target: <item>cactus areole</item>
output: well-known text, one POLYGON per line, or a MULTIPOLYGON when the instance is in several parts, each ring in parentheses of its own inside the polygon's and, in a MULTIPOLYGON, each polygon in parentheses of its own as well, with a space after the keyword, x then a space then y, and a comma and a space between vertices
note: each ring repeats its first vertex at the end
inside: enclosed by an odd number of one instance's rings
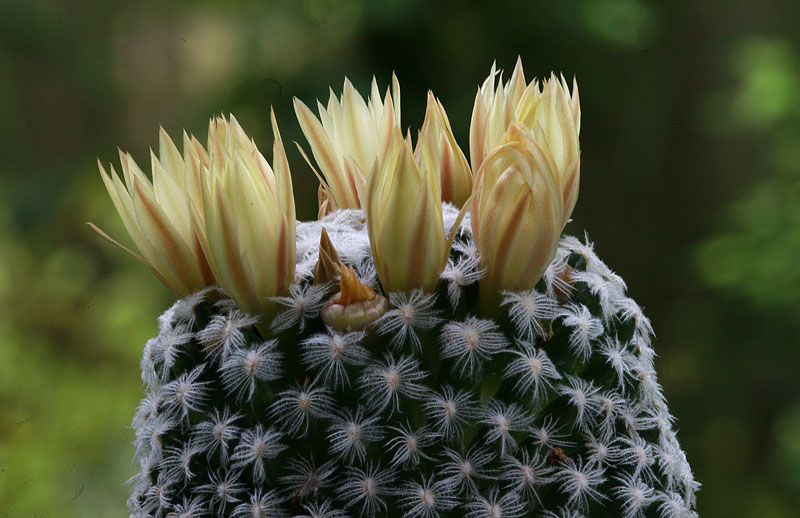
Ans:
POLYGON ((580 110, 577 89, 561 78, 527 82, 519 62, 507 82, 494 67, 477 94, 470 129, 470 161, 457 144, 442 104, 429 93, 426 120, 415 143, 401 128, 399 82, 382 97, 375 83, 366 102, 346 80, 341 99, 333 95, 317 116, 299 100, 294 105, 312 155, 300 150, 320 180, 318 221, 296 223, 289 165, 275 120, 272 165, 232 116, 211 121, 207 145, 185 134, 181 153, 163 130, 150 179, 129 155, 121 154, 123 179, 101 167, 104 182, 139 252, 132 252, 181 298, 159 318, 159 334, 146 343, 141 368, 146 391, 133 420, 138 474, 132 478, 128 507, 132 517, 338 517, 474 518, 693 517, 697 488, 654 369, 651 324, 627 293, 625 283, 596 256, 591 243, 561 234, 574 206, 578 191, 580 110))

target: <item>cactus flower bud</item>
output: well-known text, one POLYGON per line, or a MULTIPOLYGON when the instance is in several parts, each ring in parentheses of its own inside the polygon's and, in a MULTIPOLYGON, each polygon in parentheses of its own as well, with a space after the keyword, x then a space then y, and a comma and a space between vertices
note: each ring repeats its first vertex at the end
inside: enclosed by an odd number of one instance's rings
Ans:
POLYGON ((413 154, 410 138, 404 139, 399 130, 394 130, 388 152, 374 168, 362 203, 367 221, 369 238, 378 274, 385 291, 409 291, 418 287, 427 292, 433 291, 446 264, 449 252, 450 244, 444 230, 439 179, 430 160, 424 160, 418 166, 413 154))
POLYGON ((477 93, 473 110, 470 132, 470 148, 473 170, 477 171, 489 153, 505 139, 505 135, 511 126, 518 124, 552 157, 557 184, 562 198, 563 211, 562 222, 566 225, 577 200, 579 184, 580 156, 579 136, 580 128, 580 106, 577 85, 574 80, 571 95, 567 83, 563 77, 557 78, 554 74, 540 84, 538 80, 526 83, 521 61, 518 60, 511 78, 506 84, 501 79, 496 86, 495 79, 498 74, 493 64, 490 74, 477 93))
MULTIPOLYGON (((361 207, 359 194, 368 181, 367 177, 377 159, 384 154, 388 143, 388 132, 381 129, 394 126, 400 128, 400 91, 397 79, 393 74, 391 92, 387 91, 383 102, 376 82, 373 78, 370 98, 366 103, 349 80, 345 79, 342 97, 338 100, 331 89, 327 108, 318 102, 319 119, 300 99, 294 99, 295 111, 302 130, 307 140, 320 171, 314 170, 320 181, 324 193, 319 193, 320 213, 324 214, 332 210, 361 207)), ((301 152, 313 170, 312 164, 301 148, 301 152)))
POLYGON ((487 270, 486 276, 481 281, 481 289, 488 289, 489 297, 503 290, 523 291, 534 287, 554 257, 562 228, 563 208, 553 159, 527 134, 523 126, 516 124, 508 131, 505 142, 496 148, 487 156, 477 174, 473 190, 471 223, 482 266, 487 270))
POLYGON ((450 202, 459 207, 463 205, 470 196, 472 185, 472 173, 468 162, 464 154, 456 142, 448 117, 441 102, 429 90, 427 101, 427 109, 415 152, 418 161, 422 161, 421 154, 427 154, 429 159, 433 164, 440 177, 442 201, 450 202))
POLYGON ((274 137, 272 168, 235 119, 216 118, 210 122, 209 135, 210 167, 202 181, 202 207, 195 203, 193 213, 196 222, 207 230, 201 242, 217 281, 242 310, 250 314, 272 316, 276 304, 267 299, 285 294, 294 276, 296 255, 295 242, 295 211, 290 173, 283 145, 274 115, 270 113, 274 137))
POLYGON ((110 176, 98 159, 98 166, 105 186, 127 230, 138 250, 139 255, 120 244, 91 223, 89 225, 102 236, 139 259, 152 270, 159 279, 176 294, 182 297, 214 283, 214 279, 199 239, 202 229, 197 227, 191 215, 187 196, 192 182, 190 169, 197 167, 198 155, 193 143, 185 136, 183 157, 162 127, 159 136, 159 158, 151 152, 152 183, 144 174, 130 154, 119 151, 124 181, 120 180, 112 165, 110 176))

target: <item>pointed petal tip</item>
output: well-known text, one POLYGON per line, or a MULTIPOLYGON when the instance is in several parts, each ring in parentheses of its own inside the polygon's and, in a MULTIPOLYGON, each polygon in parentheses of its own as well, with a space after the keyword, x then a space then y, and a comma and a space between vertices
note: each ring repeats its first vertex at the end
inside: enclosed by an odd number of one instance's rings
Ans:
POLYGON ((293 106, 296 112, 299 109, 304 108, 308 109, 306 104, 299 98, 293 95, 292 100, 293 106))

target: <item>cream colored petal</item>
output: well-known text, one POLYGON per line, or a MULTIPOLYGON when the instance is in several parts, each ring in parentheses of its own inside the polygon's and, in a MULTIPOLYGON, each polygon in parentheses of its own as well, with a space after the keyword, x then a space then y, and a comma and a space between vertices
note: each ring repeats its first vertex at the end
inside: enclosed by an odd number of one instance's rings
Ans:
MULTIPOLYGON (((380 120, 383 109, 383 104, 381 100, 382 99, 375 76, 373 76, 370 87, 370 95, 367 104, 369 112, 374 122, 380 120)), ((388 95, 388 88, 387 93, 388 95)))
POLYGON ((477 176, 473 200, 472 226, 482 263, 488 273, 482 284, 490 294, 505 289, 519 290, 533 287, 553 257, 562 227, 563 212, 561 197, 550 162, 545 153, 536 143, 521 137, 525 134, 518 130, 508 135, 520 137, 497 148, 488 156, 477 176))
POLYGON ((295 203, 293 193, 292 179, 288 159, 286 155, 285 149, 273 109, 270 109, 270 121, 273 133, 274 142, 273 145, 273 169, 278 189, 278 197, 283 213, 288 215, 290 220, 295 220, 295 203))
POLYGON ((545 87, 542 104, 538 117, 538 123, 542 128, 546 137, 549 150, 555 161, 559 171, 564 171, 578 153, 578 133, 575 123, 575 117, 573 113, 570 99, 559 81, 553 75, 545 87))
MULTIPOLYGON (((359 165, 350 157, 345 157, 343 161, 345 174, 344 175, 348 197, 348 200, 355 204, 355 207, 360 207, 361 194, 365 188, 367 181, 359 165)), ((372 166, 377 162, 377 158, 373 161, 372 166)))
POLYGON ((184 164, 182 156, 176 146, 163 127, 159 127, 159 156, 162 167, 169 173, 182 189, 184 188, 184 164))
POLYGON ((471 119, 470 128, 470 157, 473 170, 477 172, 485 157, 484 150, 487 133, 486 125, 487 121, 487 107, 480 89, 475 98, 471 119))
POLYGON ((509 101, 512 105, 516 105, 520 101, 527 84, 525 79, 521 57, 518 56, 511 78, 506 88, 509 101))
POLYGON ((418 288, 431 292, 434 288, 446 263, 448 242, 443 227, 438 177, 432 171, 420 169, 414 158, 410 143, 396 130, 389 154, 372 173, 366 195, 366 214, 371 245, 381 283, 387 291, 405 291, 418 288))
MULTIPOLYGON (((278 188, 278 200, 280 204, 281 216, 287 220, 286 238, 291 245, 286 250, 288 263, 294 265, 296 261, 295 230, 296 213, 292 179, 288 160, 273 109, 270 109, 270 119, 274 137, 273 150, 273 168, 278 188)), ((291 271, 291 277, 293 278, 295 272, 291 271)), ((283 253, 279 251, 278 255, 282 257, 283 253)))
POLYGON ((439 197, 428 189, 421 189, 418 193, 418 198, 412 211, 413 217, 408 221, 409 235, 408 249, 416 252, 407 253, 409 286, 406 290, 418 287, 427 292, 434 291, 447 260, 449 248, 447 238, 444 232, 441 207, 439 197))
MULTIPOLYGON (((275 259, 275 264, 271 269, 269 280, 274 278, 274 282, 269 283, 263 295, 262 299, 265 303, 267 298, 277 295, 285 295, 294 279, 296 255, 295 229, 296 223, 294 219, 290 221, 285 213, 281 215, 275 231, 275 247, 272 255, 275 259)), ((262 313, 267 312, 262 309, 262 313)))
POLYGON ((509 273, 509 262, 520 255, 518 242, 519 235, 532 200, 533 193, 516 170, 509 169, 489 191, 487 197, 486 210, 480 214, 478 222, 480 226, 485 231, 481 233, 482 240, 477 244, 481 255, 481 261, 487 272, 484 284, 495 290, 505 287, 504 281, 509 273))
POLYGON ((341 161, 326 132, 320 122, 303 102, 295 98, 294 103, 295 111, 302 130, 311 148, 312 154, 326 180, 331 194, 342 208, 357 208, 350 196, 341 161))
POLYGON ((173 275, 165 270, 169 269, 162 254, 145 235, 136 216, 133 200, 112 166, 110 177, 98 160, 98 165, 105 185, 129 235, 139 251, 145 263, 152 269, 164 272, 158 275, 170 289, 177 293, 183 292, 182 283, 176 282, 173 275))
POLYGON ((378 138, 378 152, 376 159, 381 159, 389 153, 392 145, 394 133, 400 130, 399 115, 399 107, 396 103, 400 99, 395 100, 387 94, 384 103, 383 112, 378 124, 377 134, 378 138))
POLYGON ((216 185, 212 202, 206 204, 208 210, 206 215, 209 256, 209 261, 215 276, 221 285, 243 311, 252 314, 258 314, 258 298, 253 291, 243 260, 236 222, 233 215, 230 202, 219 184, 216 185))
MULTIPOLYGON (((393 72, 391 82, 392 80, 392 100, 393 110, 392 115, 394 116, 394 120, 397 127, 401 127, 401 105, 400 88, 398 79, 393 72)), ((384 107, 386 104, 384 102, 384 107)))
POLYGON ((580 154, 575 157, 571 164, 569 164, 561 179, 560 187, 562 192, 563 208, 563 224, 566 225, 571 215, 576 204, 579 191, 580 175, 580 154))
POLYGON ((462 206, 470 196, 473 182, 472 172, 465 155, 457 143, 445 110, 441 102, 437 100, 437 111, 441 122, 442 132, 438 146, 442 153, 440 166, 443 172, 442 185, 442 200, 451 202, 458 206, 462 206), (448 194, 443 193, 446 180, 448 185, 448 194), (448 174, 452 177, 445 180, 444 174, 448 174))
MULTIPOLYGON (((183 186, 179 185, 174 175, 164 169, 162 164, 151 150, 151 167, 152 171, 154 196, 157 203, 163 210, 170 221, 187 244, 191 242, 192 229, 188 207, 187 193, 185 189, 185 181, 183 186)), ((181 170, 180 175, 184 175, 183 160, 180 158, 181 170)))
POLYGON ((375 128, 375 123, 365 102, 350 82, 346 79, 342 99, 342 131, 340 143, 342 151, 345 157, 349 156, 353 158, 362 170, 370 167, 377 153, 377 142, 375 128))
POLYGON ((181 288, 171 286, 168 280, 162 276, 160 272, 156 269, 146 260, 140 255, 126 247, 111 237, 91 222, 86 223, 99 235, 114 245, 137 259, 150 269, 153 274, 165 285, 174 292, 181 288))
MULTIPOLYGON (((200 282, 198 278, 197 264, 192 250, 163 209, 155 200, 140 181, 134 179, 132 197, 135 214, 143 235, 164 258, 174 276, 185 279, 185 285, 191 291, 203 286, 192 286, 200 282)), ((164 271, 165 276, 170 275, 164 271)))

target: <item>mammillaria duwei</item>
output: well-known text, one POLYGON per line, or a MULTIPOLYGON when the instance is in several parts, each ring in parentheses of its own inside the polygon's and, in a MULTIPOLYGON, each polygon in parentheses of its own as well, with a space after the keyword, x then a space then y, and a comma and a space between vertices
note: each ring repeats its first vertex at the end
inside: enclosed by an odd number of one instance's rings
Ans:
POLYGON ((416 146, 400 127, 398 82, 382 100, 375 84, 367 103, 347 81, 341 101, 333 95, 318 119, 300 100, 294 105, 322 179, 319 220, 296 223, 288 164, 274 119, 274 160, 271 167, 233 118, 211 120, 207 152, 194 137, 185 136, 183 155, 164 136, 151 185, 123 154, 126 185, 102 172, 110 193, 143 259, 181 298, 159 318, 159 334, 145 344, 141 367, 146 392, 133 419, 139 473, 131 480, 130 512, 133 517, 371 517, 444 518, 693 517, 697 484, 681 447, 653 365, 652 327, 638 305, 627 296, 625 283, 597 257, 590 242, 560 235, 572 212, 578 189, 580 112, 576 86, 570 95, 564 79, 526 83, 520 62, 506 84, 494 68, 475 99, 470 140, 472 170, 454 139, 442 104, 429 95, 427 119, 416 146))

